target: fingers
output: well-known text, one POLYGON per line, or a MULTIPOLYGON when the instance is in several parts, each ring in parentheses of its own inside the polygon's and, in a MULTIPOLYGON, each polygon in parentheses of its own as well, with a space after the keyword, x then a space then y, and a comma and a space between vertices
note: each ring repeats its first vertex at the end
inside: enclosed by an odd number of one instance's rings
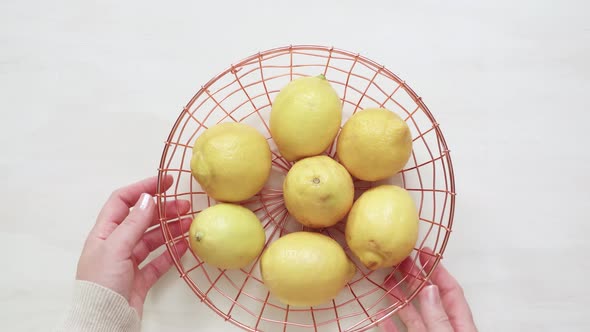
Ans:
POLYGON ((124 255, 131 255, 133 249, 141 238, 151 223, 155 212, 155 204, 152 197, 148 194, 142 194, 141 196, 131 211, 125 219, 112 233, 107 240, 110 244, 114 248, 124 255))
MULTIPOLYGON (((150 177, 114 191, 109 198, 101 211, 98 218, 100 220, 108 220, 118 223, 122 222, 129 212, 130 209, 143 193, 147 193, 151 195, 156 195, 158 177, 150 177)), ((163 191, 167 190, 173 183, 173 178, 171 175, 167 175, 164 179, 163 184, 164 186, 163 191)))
POLYGON ((422 290, 418 295, 421 305, 421 313, 425 324, 428 331, 447 332, 452 332, 454 331, 449 318, 446 313, 441 300, 438 288, 436 285, 430 285, 422 289, 422 290))
MULTIPOLYGON (((417 295, 421 305, 420 313, 411 302, 398 311, 399 317, 410 332, 421 331, 477 331, 469 307, 459 284, 448 272, 440 263, 431 274, 431 281, 434 285, 427 286, 417 295)), ((410 257, 401 263, 399 269, 402 274, 401 278, 394 276, 386 278, 385 287, 391 291, 391 296, 395 301, 407 298, 403 296, 399 282, 404 282, 409 288, 409 292, 413 291, 417 285, 423 281, 421 270, 410 257)), ((432 251, 427 248, 420 251, 419 258, 424 269, 428 271, 432 270, 434 261, 432 251)), ((396 331, 395 324, 391 320, 380 323, 381 331, 396 331)))
MULTIPOLYGON (((96 237, 104 240, 111 234, 118 224, 122 222, 129 213, 129 210, 136 201, 138 200, 142 193, 146 193, 150 195, 156 194, 157 186, 157 177, 151 177, 114 191, 105 204, 98 215, 96 224, 91 233, 96 237)), ((173 180, 172 176, 168 175, 163 180, 163 191, 167 190, 172 184, 173 180)))
MULTIPOLYGON (((440 297, 453 327, 457 331, 477 331, 470 309, 461 287, 454 277, 439 263, 431 276, 432 283, 438 286, 440 297)), ((433 251, 428 248, 424 248, 420 254, 420 261, 427 271, 431 271, 435 259, 430 255, 433 251)))
MULTIPOLYGON (((165 239, 162 233, 162 229, 158 227, 145 233, 142 238, 137 244, 133 251, 134 261, 138 264, 144 261, 150 253, 165 243, 165 239)), ((188 231, 188 230, 192 221, 190 218, 185 218, 178 221, 168 223, 169 232, 173 239, 188 231)))
MULTIPOLYGON (((190 210, 191 206, 190 201, 186 200, 173 200, 171 201, 167 201, 165 207, 165 219, 171 219, 178 218, 183 216, 190 210)), ((155 213, 152 222, 149 226, 154 226, 159 224, 160 222, 158 215, 158 213, 155 213)))
MULTIPOLYGON (((406 327, 408 331, 413 332, 426 332, 426 328, 420 314, 416 308, 412 303, 407 303, 406 306, 399 310, 398 313, 399 318, 406 327)), ((392 276, 384 285, 388 290, 393 289, 390 293, 390 297, 392 301, 396 301, 408 299, 403 293, 401 289, 400 279, 394 276, 392 276)))
POLYGON ((416 289, 424 281, 423 269, 420 269, 416 263, 419 258, 417 257, 414 258, 408 257, 400 264, 400 270, 404 276, 404 280, 410 293, 416 290, 416 289))
MULTIPOLYGON (((441 264, 438 265, 431 275, 431 281, 439 287, 442 298, 449 292, 456 293, 462 293, 462 290, 459 284, 455 279, 441 264)), ((428 255, 433 252, 428 248, 424 248, 420 254, 420 260, 426 271, 430 271, 433 267, 434 261, 434 256, 428 255)))
MULTIPOLYGON (((145 296, 149 290, 159 279, 162 275, 168 271, 173 264, 173 261, 168 251, 166 251, 152 261, 147 265, 141 269, 139 273, 141 274, 145 283, 145 289, 143 289, 143 295, 145 296)), ((186 251, 188 247, 187 241, 183 239, 178 241, 175 245, 177 251, 179 256, 182 256, 186 251)))

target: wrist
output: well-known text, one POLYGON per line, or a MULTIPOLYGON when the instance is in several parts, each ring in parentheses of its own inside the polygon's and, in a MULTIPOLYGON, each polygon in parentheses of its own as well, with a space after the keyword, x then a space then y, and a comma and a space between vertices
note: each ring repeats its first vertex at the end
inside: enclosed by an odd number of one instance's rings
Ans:
POLYGON ((82 280, 76 280, 73 294, 72 303, 67 312, 63 323, 58 331, 126 331, 139 331, 140 325, 140 318, 135 309, 131 307, 126 299, 118 293, 110 289, 93 282, 82 280))

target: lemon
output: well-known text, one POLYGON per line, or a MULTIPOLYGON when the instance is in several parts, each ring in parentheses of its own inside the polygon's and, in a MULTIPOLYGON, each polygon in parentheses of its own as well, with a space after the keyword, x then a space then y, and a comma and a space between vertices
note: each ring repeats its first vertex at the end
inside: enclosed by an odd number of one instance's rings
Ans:
POLYGON ((191 172, 193 176, 207 194, 218 201, 229 202, 238 202, 252 197, 262 189, 270 174, 271 166, 271 154, 269 145, 265 138, 254 128, 245 124, 237 123, 221 123, 207 129, 195 141, 192 152, 191 165, 191 172))
POLYGON ((336 297, 340 291, 352 278, 356 272, 356 268, 348 258, 340 245, 334 240, 327 236, 318 233, 308 232, 295 232, 284 236, 273 242, 264 252, 261 257, 260 268, 263 281, 268 290, 283 303, 294 306, 312 306, 324 303, 336 297))
POLYGON ((328 156, 316 156, 303 159, 295 163, 288 173, 283 184, 283 189, 285 204, 290 214, 303 225, 314 228, 329 227, 342 220, 351 208, 354 197, 354 186, 352 178, 345 168, 328 156))
POLYGON ((270 131, 279 151, 286 160, 292 161, 307 157, 321 154, 332 144, 340 128, 342 117, 342 106, 339 96, 323 75, 312 77, 304 77, 293 80, 281 90, 274 100, 270 115, 270 131))
POLYGON ((374 270, 379 268, 397 265, 411 253, 417 240, 419 227, 418 220, 418 213, 413 199, 405 189, 392 185, 382 185, 368 190, 361 195, 353 205, 348 216, 345 232, 346 241, 351 250, 367 268, 374 270))
POLYGON ((266 236, 260 221, 252 211, 242 206, 230 203, 221 203, 205 209, 194 218, 189 230, 189 242, 191 250, 206 263, 222 269, 237 269, 247 266, 261 253, 265 243, 266 236))
POLYGON ((339 160, 355 178, 367 181, 376 181, 391 177, 403 169, 412 152, 412 138, 408 125, 396 114, 386 109, 378 108, 362 110, 352 116, 344 125, 337 141, 337 155, 339 160))

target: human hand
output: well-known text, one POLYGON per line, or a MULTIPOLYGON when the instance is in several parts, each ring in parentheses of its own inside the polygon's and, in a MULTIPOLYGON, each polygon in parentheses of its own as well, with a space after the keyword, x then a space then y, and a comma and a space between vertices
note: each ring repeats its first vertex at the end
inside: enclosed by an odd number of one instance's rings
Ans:
MULTIPOLYGON (((157 189, 157 177, 152 177, 114 191, 103 207, 86 241, 78 263, 76 279, 93 282, 121 294, 137 312, 141 318, 145 298, 149 290, 162 275, 169 270, 173 262, 167 251, 140 268, 140 265, 152 251, 163 245, 165 241, 160 228, 153 197, 157 189), (152 229, 148 230, 151 226, 157 226, 152 229)), ((190 208, 190 202, 183 200, 175 200, 166 203, 166 217, 171 219, 186 214, 190 208)), ((169 226, 173 239, 181 235, 183 230, 187 230, 191 222, 191 218, 184 218, 177 221, 170 222, 169 226)), ((178 240, 175 246, 180 257, 188 249, 187 241, 183 238, 178 240)), ((164 192, 172 185, 173 179, 170 175, 164 179, 164 192)))
MULTIPOLYGON (((472 314, 461 287, 454 277, 439 263, 431 275, 430 281, 433 283, 423 288, 417 296, 420 306, 420 311, 411 302, 398 311, 399 318, 409 332, 423 332, 427 331, 444 332, 477 332, 472 314)), ((419 259, 425 271, 431 271, 433 263, 431 257, 432 250, 425 248, 420 252, 419 259)), ((409 258, 400 264, 400 268, 405 274, 416 275, 420 270, 409 258)), ((397 332, 398 330, 393 320, 387 319, 379 324, 382 332, 397 332)), ((400 281, 394 276, 386 278, 385 287, 390 290, 400 281)), ((392 293, 391 299, 395 300, 395 296, 400 297, 401 293, 399 285, 392 293)), ((410 277, 416 282, 418 281, 410 277)))

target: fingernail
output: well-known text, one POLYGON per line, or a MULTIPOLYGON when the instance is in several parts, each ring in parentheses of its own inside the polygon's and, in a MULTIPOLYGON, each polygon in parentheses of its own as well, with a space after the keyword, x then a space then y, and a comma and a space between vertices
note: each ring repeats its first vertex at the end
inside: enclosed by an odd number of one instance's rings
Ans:
POLYGON ((429 285, 431 286, 426 286, 423 290, 426 294, 425 299, 431 304, 435 305, 439 305, 440 303, 440 296, 438 288, 436 285, 429 285))
POLYGON ((139 206, 141 210, 142 210, 146 209, 148 205, 150 200, 151 200, 151 196, 149 194, 145 193, 143 194, 142 194, 140 202, 140 206, 139 206))

